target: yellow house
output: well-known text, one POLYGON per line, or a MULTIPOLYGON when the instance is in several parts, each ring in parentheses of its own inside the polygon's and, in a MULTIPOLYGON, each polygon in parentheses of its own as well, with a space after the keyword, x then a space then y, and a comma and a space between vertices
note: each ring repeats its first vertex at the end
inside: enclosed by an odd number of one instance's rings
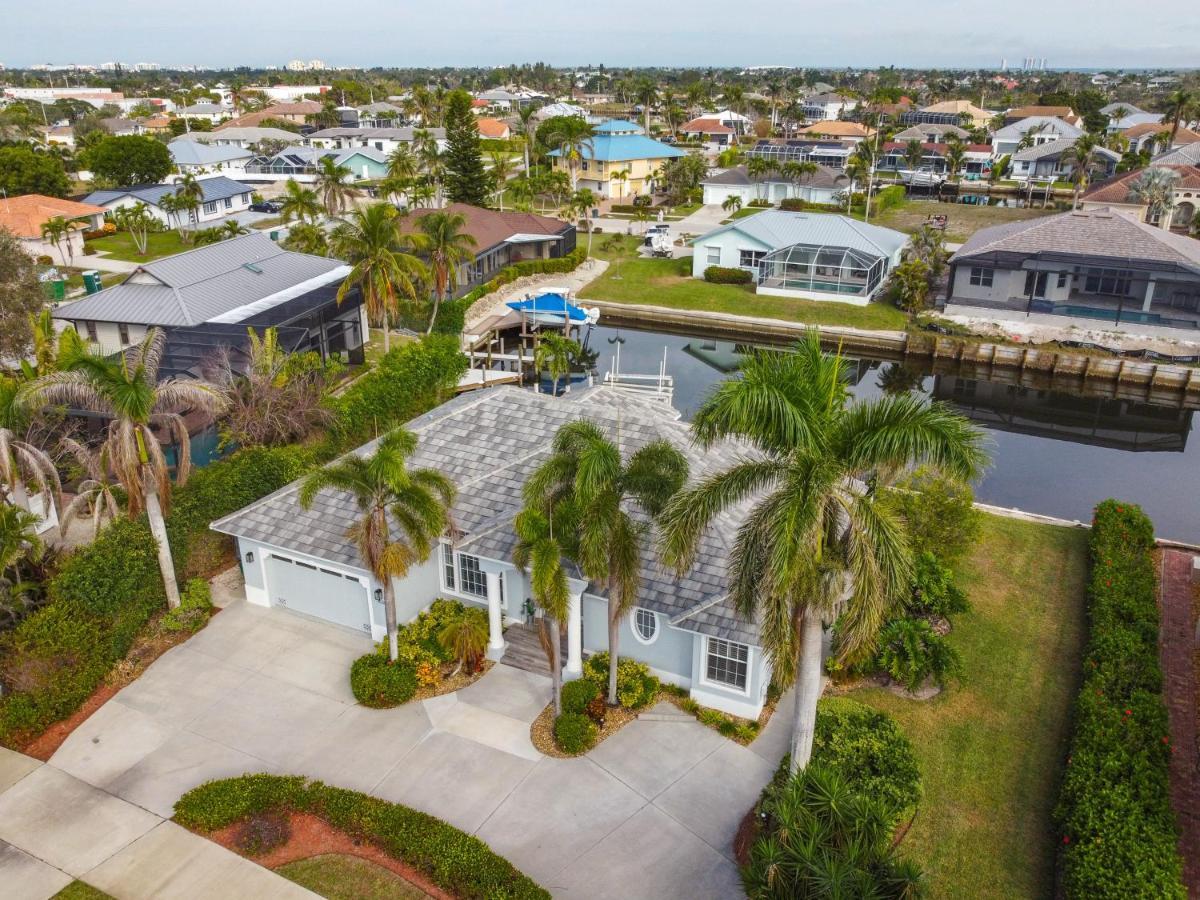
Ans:
MULTIPOLYGON (((585 147, 578 165, 578 188, 591 190, 599 197, 613 199, 629 198, 651 191, 654 174, 667 160, 685 155, 683 151, 645 136, 641 127, 629 121, 612 120, 597 126, 590 147, 585 147)), ((549 153, 555 169, 569 174, 570 166, 559 149, 549 153)))

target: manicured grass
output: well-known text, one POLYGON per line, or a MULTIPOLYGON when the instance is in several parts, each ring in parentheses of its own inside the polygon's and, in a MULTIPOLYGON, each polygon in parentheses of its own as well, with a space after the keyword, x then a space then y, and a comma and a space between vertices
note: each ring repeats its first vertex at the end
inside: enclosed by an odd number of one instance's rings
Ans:
POLYGON ((110 258, 134 262, 144 262, 191 249, 191 245, 182 242, 177 231, 171 230, 162 232, 149 234, 147 242, 147 254, 143 256, 138 253, 132 237, 129 233, 120 232, 93 240, 87 243, 98 252, 106 254, 110 258))
POLYGON ((691 277, 692 258, 668 259, 647 259, 634 256, 639 238, 622 237, 622 244, 604 249, 609 240, 599 234, 593 245, 593 255, 610 260, 609 268, 580 292, 580 298, 605 300, 613 302, 756 316, 823 325, 840 325, 868 329, 903 330, 907 319, 903 312, 889 305, 874 303, 862 307, 836 302, 814 301, 758 295, 741 286, 712 284, 691 277))
POLYGON ((51 900, 115 900, 110 895, 82 881, 76 880, 65 887, 52 897, 51 900))
POLYGON ((903 204, 878 215, 872 212, 871 223, 912 234, 925 223, 929 215, 947 215, 946 239, 951 242, 963 242, 980 229, 1010 222, 1026 220, 1056 213, 1053 203, 1048 209, 941 203, 926 201, 906 200, 903 204))
POLYGON ((727 219, 722 220, 722 224, 727 224, 735 220, 745 218, 763 211, 771 207, 752 207, 748 206, 737 210, 730 215, 727 219))
POLYGON ((962 583, 973 606, 972 612, 958 616, 950 640, 963 657, 966 681, 931 701, 911 701, 879 689, 858 690, 851 695, 894 716, 916 747, 925 793, 914 824, 903 843, 904 850, 927 870, 933 898, 1047 898, 1053 896, 1056 835, 1051 818, 1066 752, 1071 706, 1079 684, 1087 568, 1086 532, 986 516, 981 543, 960 567, 962 583))
POLYGON ((282 217, 274 216, 252 222, 250 227, 259 230, 266 230, 278 227, 283 224, 282 217))
POLYGON ((325 854, 281 865, 274 872, 329 900, 421 900, 430 896, 390 870, 366 859, 340 854, 325 854))

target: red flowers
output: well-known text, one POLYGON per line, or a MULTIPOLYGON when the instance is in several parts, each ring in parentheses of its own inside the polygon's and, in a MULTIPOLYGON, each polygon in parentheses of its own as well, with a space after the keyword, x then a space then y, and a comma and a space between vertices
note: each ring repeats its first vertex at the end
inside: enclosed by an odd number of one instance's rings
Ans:
POLYGON ((1069 836, 1065 835, 1063 837, 1063 844, 1069 844, 1070 840, 1069 836))
POLYGON ((1125 716, 1129 716, 1132 714, 1132 710, 1127 708, 1125 709, 1124 710, 1124 714, 1125 716))

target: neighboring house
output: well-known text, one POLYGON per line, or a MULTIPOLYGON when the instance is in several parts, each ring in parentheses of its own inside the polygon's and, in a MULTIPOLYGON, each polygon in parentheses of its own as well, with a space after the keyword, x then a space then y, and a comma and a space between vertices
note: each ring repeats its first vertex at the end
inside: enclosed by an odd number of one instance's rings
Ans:
MULTIPOLYGON (((958 174, 963 175, 980 176, 990 169, 992 157, 991 145, 986 144, 963 144, 963 164, 958 174)), ((890 141, 883 144, 879 151, 878 169, 890 171, 905 171, 912 168, 906 158, 909 142, 890 141)), ((935 172, 941 174, 948 172, 947 154, 951 146, 946 143, 922 143, 922 154, 921 167, 929 167, 935 172)))
MULTIPOLYGON (((246 184, 218 175, 198 180, 203 195, 200 208, 196 212, 193 224, 204 226, 220 222, 224 217, 246 209, 251 201, 252 188, 246 184)), ((85 198, 84 202, 104 207, 109 211, 132 206, 139 202, 145 204, 149 213, 168 226, 175 225, 174 220, 160 205, 163 197, 176 192, 177 186, 173 184, 156 184, 95 191, 85 198)))
POLYGON ((803 138, 810 138, 821 139, 828 138, 856 143, 874 136, 875 130, 859 123, 834 120, 826 120, 798 129, 796 133, 803 138))
POLYGON ((1013 108, 1006 111, 1004 119, 1005 126, 1019 122, 1025 119, 1036 117, 1047 118, 1057 118, 1076 126, 1080 125, 1081 117, 1077 115, 1070 106, 1052 106, 1032 105, 1013 108))
POLYGON ((506 140, 511 137, 511 128, 506 122, 494 118, 481 116, 476 119, 477 125, 481 138, 485 139, 506 140))
MULTIPOLYGON (((648 193, 653 189, 654 174, 665 161, 686 155, 684 151, 647 137, 640 126, 626 120, 610 120, 597 126, 589 147, 585 147, 578 165, 578 187, 590 189, 600 197, 618 199, 648 193)), ((567 172, 569 168, 559 149, 549 152, 556 170, 567 172)))
POLYGON ((99 228, 103 223, 105 208, 95 204, 78 202, 36 194, 27 194, 0 199, 0 230, 8 230, 16 236, 25 250, 34 257, 49 256, 57 263, 69 264, 72 256, 79 258, 83 251, 82 230, 99 228), (77 224, 76 228, 56 246, 43 238, 42 229, 44 224, 57 216, 77 224))
POLYGON ((285 251, 264 233, 252 233, 142 264, 120 284, 55 309, 53 318, 71 324, 78 333, 106 353, 114 353, 140 341, 151 327, 161 328, 168 335, 161 377, 197 372, 218 347, 245 347, 248 328, 276 327, 281 344, 291 352, 312 351, 347 362, 361 363, 367 325, 359 291, 354 290, 339 305, 336 295, 350 268, 339 260, 285 251))
POLYGON ((462 231, 472 236, 476 242, 474 259, 459 268, 455 296, 460 296, 479 284, 489 281, 503 268, 517 262, 564 257, 576 247, 576 228, 573 224, 549 217, 514 211, 499 212, 462 203, 450 203, 439 210, 416 208, 399 221, 401 229, 406 232, 416 231, 422 218, 432 212, 443 212, 462 215, 465 221, 462 231))
POLYGON ((588 119, 588 113, 580 106, 561 102, 556 102, 539 107, 533 114, 532 118, 539 123, 551 118, 562 116, 571 116, 588 119))
POLYGON ((54 126, 42 126, 37 128, 43 143, 49 146, 57 144, 71 149, 75 149, 75 138, 73 126, 69 125, 56 125, 54 126))
MULTIPOLYGON (((693 478, 703 478, 735 464, 742 450, 730 441, 699 451, 675 409, 606 387, 592 387, 558 398, 507 386, 460 396, 405 424, 419 439, 409 466, 438 468, 456 484, 458 491, 452 514, 455 527, 426 562, 413 565, 403 579, 393 579, 399 622, 409 621, 441 596, 489 610, 489 657, 501 660, 506 649, 503 622, 523 622, 523 603, 532 594, 528 575, 513 564, 516 541, 512 521, 524 505, 522 490, 527 479, 550 454, 558 427, 583 417, 608 432, 619 429, 625 453, 664 438, 687 456, 693 478)), ((646 541, 641 561, 641 585, 632 610, 620 627, 619 655, 646 663, 659 678, 689 690, 696 702, 753 720, 761 711, 771 677, 756 623, 741 619, 729 599, 730 536, 742 522, 738 514, 726 514, 702 535, 697 564, 679 577, 660 560, 654 541, 646 541)), ((213 530, 234 537, 245 578, 247 602, 320 619, 382 641, 386 633, 381 589, 346 533, 346 525, 360 516, 351 496, 337 491, 321 491, 308 511, 297 503, 298 481, 212 524, 213 530)), ((608 649, 606 588, 586 580, 572 566, 564 677, 579 678, 584 655, 608 649)), ((370 454, 373 443, 352 452, 370 454)))
POLYGON ((145 129, 141 122, 136 120, 118 117, 108 117, 99 120, 100 126, 112 136, 131 136, 143 134, 145 129))
POLYGON ((272 156, 254 156, 245 162, 245 178, 252 182, 294 180, 301 183, 311 183, 316 180, 319 162, 322 158, 332 158, 336 165, 344 166, 350 170, 347 182, 381 179, 387 175, 387 156, 382 152, 369 148, 362 148, 342 150, 327 150, 314 147, 292 146, 272 156))
POLYGON ((1200 141, 1200 133, 1181 125, 1172 141, 1167 137, 1160 137, 1165 133, 1169 135, 1171 128, 1160 123, 1144 123, 1125 129, 1122 133, 1129 142, 1129 149, 1134 152, 1146 152, 1153 155, 1200 141), (1170 142, 1170 147, 1166 146, 1170 142))
POLYGON ((1132 214, 1101 208, 1075 211, 982 229, 974 234, 950 259, 950 304, 1047 313, 1107 321, 1116 325, 1123 318, 1143 324, 1196 328, 1200 323, 1200 242, 1145 223, 1132 214))
POLYGON ((834 92, 820 92, 805 97, 801 102, 800 107, 806 120, 813 121, 825 121, 839 119, 843 114, 851 112, 858 108, 858 100, 852 97, 834 92))
MULTIPOLYGON (((221 174, 236 179, 244 177, 246 164, 254 155, 251 151, 234 146, 211 145, 181 138, 171 142, 168 147, 179 175, 190 174, 200 178, 207 175, 221 174)), ((167 184, 178 181, 178 174, 166 178, 167 184)))
POLYGON ((892 141, 907 142, 913 140, 917 140, 923 143, 944 144, 952 137, 965 141, 969 138, 969 132, 957 125, 926 123, 911 126, 892 135, 892 141))
POLYGON ((1138 111, 1124 116, 1120 119, 1110 120, 1107 131, 1111 133, 1128 129, 1140 125, 1157 125, 1161 131, 1164 124, 1164 118, 1162 114, 1138 111))
POLYGON ((723 109, 716 112, 703 114, 702 119, 714 120, 731 129, 739 136, 747 134, 751 129, 752 122, 748 117, 729 109, 723 109))
POLYGON ((850 142, 827 140, 773 139, 761 139, 745 152, 747 156, 765 158, 781 164, 789 161, 812 162, 838 170, 844 169, 856 145, 850 142))
POLYGON ((992 118, 991 113, 966 100, 950 100, 937 103, 915 110, 900 113, 900 122, 907 125, 918 124, 950 124, 975 128, 988 126, 992 118))
POLYGON ((341 127, 324 129, 312 132, 304 140, 311 147, 329 149, 370 148, 389 155, 401 144, 412 145, 418 132, 425 130, 438 144, 439 148, 445 149, 445 128, 423 128, 407 126, 379 128, 341 127))
POLYGON ((238 127, 255 127, 267 120, 283 121, 302 126, 308 121, 308 117, 318 113, 324 108, 320 102, 308 100, 295 101, 297 102, 278 103, 258 111, 243 114, 227 121, 214 130, 220 131, 238 127))
POLYGON ((385 101, 378 101, 357 108, 360 126, 367 127, 389 127, 406 120, 406 114, 401 106, 385 101))
POLYGON ((476 98, 485 102, 486 106, 507 111, 542 102, 549 98, 544 94, 524 88, 517 88, 513 89, 494 89, 476 93, 476 98))
POLYGON ((198 103, 175 110, 176 115, 181 118, 195 120, 202 120, 210 122, 214 126, 218 124, 223 120, 230 117, 232 111, 227 107, 213 103, 198 103))
POLYGON ((993 154, 997 158, 1018 153, 1018 147, 1028 135, 1032 147, 1064 139, 1074 139, 1084 134, 1083 130, 1061 119, 1054 117, 1036 116, 1021 120, 997 130, 992 136, 991 144, 993 154))
POLYGON ((802 180, 794 182, 784 178, 780 172, 774 172, 759 176, 750 176, 745 166, 738 166, 707 177, 701 182, 704 205, 722 205, 729 196, 739 196, 743 207, 748 207, 753 200, 767 200, 776 205, 785 198, 796 197, 812 203, 832 204, 840 193, 849 187, 850 181, 848 177, 836 170, 820 165, 817 172, 802 180))
POLYGON ((165 134, 170 132, 170 128, 171 118, 166 115, 153 115, 138 120, 142 126, 145 133, 153 135, 160 134, 165 134))
POLYGON ((1200 141, 1181 146, 1155 157, 1153 161, 1154 165, 1185 165, 1200 166, 1200 141))
POLYGON ((1131 190, 1145 169, 1123 173, 1089 187, 1080 197, 1080 207, 1084 209, 1109 208, 1127 213, 1149 224, 1161 227, 1165 225, 1174 231, 1187 234, 1196 220, 1197 209, 1200 205, 1200 167, 1193 165, 1163 165, 1156 163, 1150 168, 1171 170, 1176 176, 1173 193, 1173 205, 1170 215, 1164 223, 1160 212, 1151 212, 1147 204, 1140 202, 1131 195, 1131 190))
POLYGON ((279 141, 285 144, 292 145, 301 143, 304 139, 302 135, 279 128, 255 126, 246 126, 223 129, 219 129, 209 132, 193 132, 186 136, 186 139, 217 146, 234 146, 246 149, 252 149, 263 141, 279 141))
MULTIPOLYGON (((1009 178, 1019 181, 1036 180, 1048 180, 1065 181, 1070 179, 1076 167, 1071 158, 1071 151, 1078 138, 1067 138, 1026 148, 1012 155, 1009 178)), ((1094 153, 1094 169, 1089 177, 1094 180, 1101 180, 1113 175, 1122 155, 1105 147, 1097 146, 1094 153)))
POLYGON ((693 240, 693 277, 702 278, 708 266, 737 267, 751 272, 759 294, 841 302, 865 306, 883 286, 889 273, 900 261, 909 236, 896 231, 864 223, 839 215, 788 212, 771 209, 731 222, 693 240))
POLYGON ((679 128, 680 132, 685 140, 702 142, 715 149, 724 147, 736 141, 736 133, 732 127, 726 125, 714 118, 701 117, 690 120, 679 128))

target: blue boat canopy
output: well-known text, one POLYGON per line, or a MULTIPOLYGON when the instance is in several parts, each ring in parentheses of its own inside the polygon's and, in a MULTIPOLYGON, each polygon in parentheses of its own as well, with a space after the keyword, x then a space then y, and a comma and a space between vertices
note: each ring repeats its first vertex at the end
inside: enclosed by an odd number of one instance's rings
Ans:
POLYGON ((511 309, 533 315, 568 319, 572 321, 583 322, 587 320, 587 313, 581 308, 569 302, 564 295, 556 293, 549 293, 523 301, 511 301, 506 304, 511 309))

